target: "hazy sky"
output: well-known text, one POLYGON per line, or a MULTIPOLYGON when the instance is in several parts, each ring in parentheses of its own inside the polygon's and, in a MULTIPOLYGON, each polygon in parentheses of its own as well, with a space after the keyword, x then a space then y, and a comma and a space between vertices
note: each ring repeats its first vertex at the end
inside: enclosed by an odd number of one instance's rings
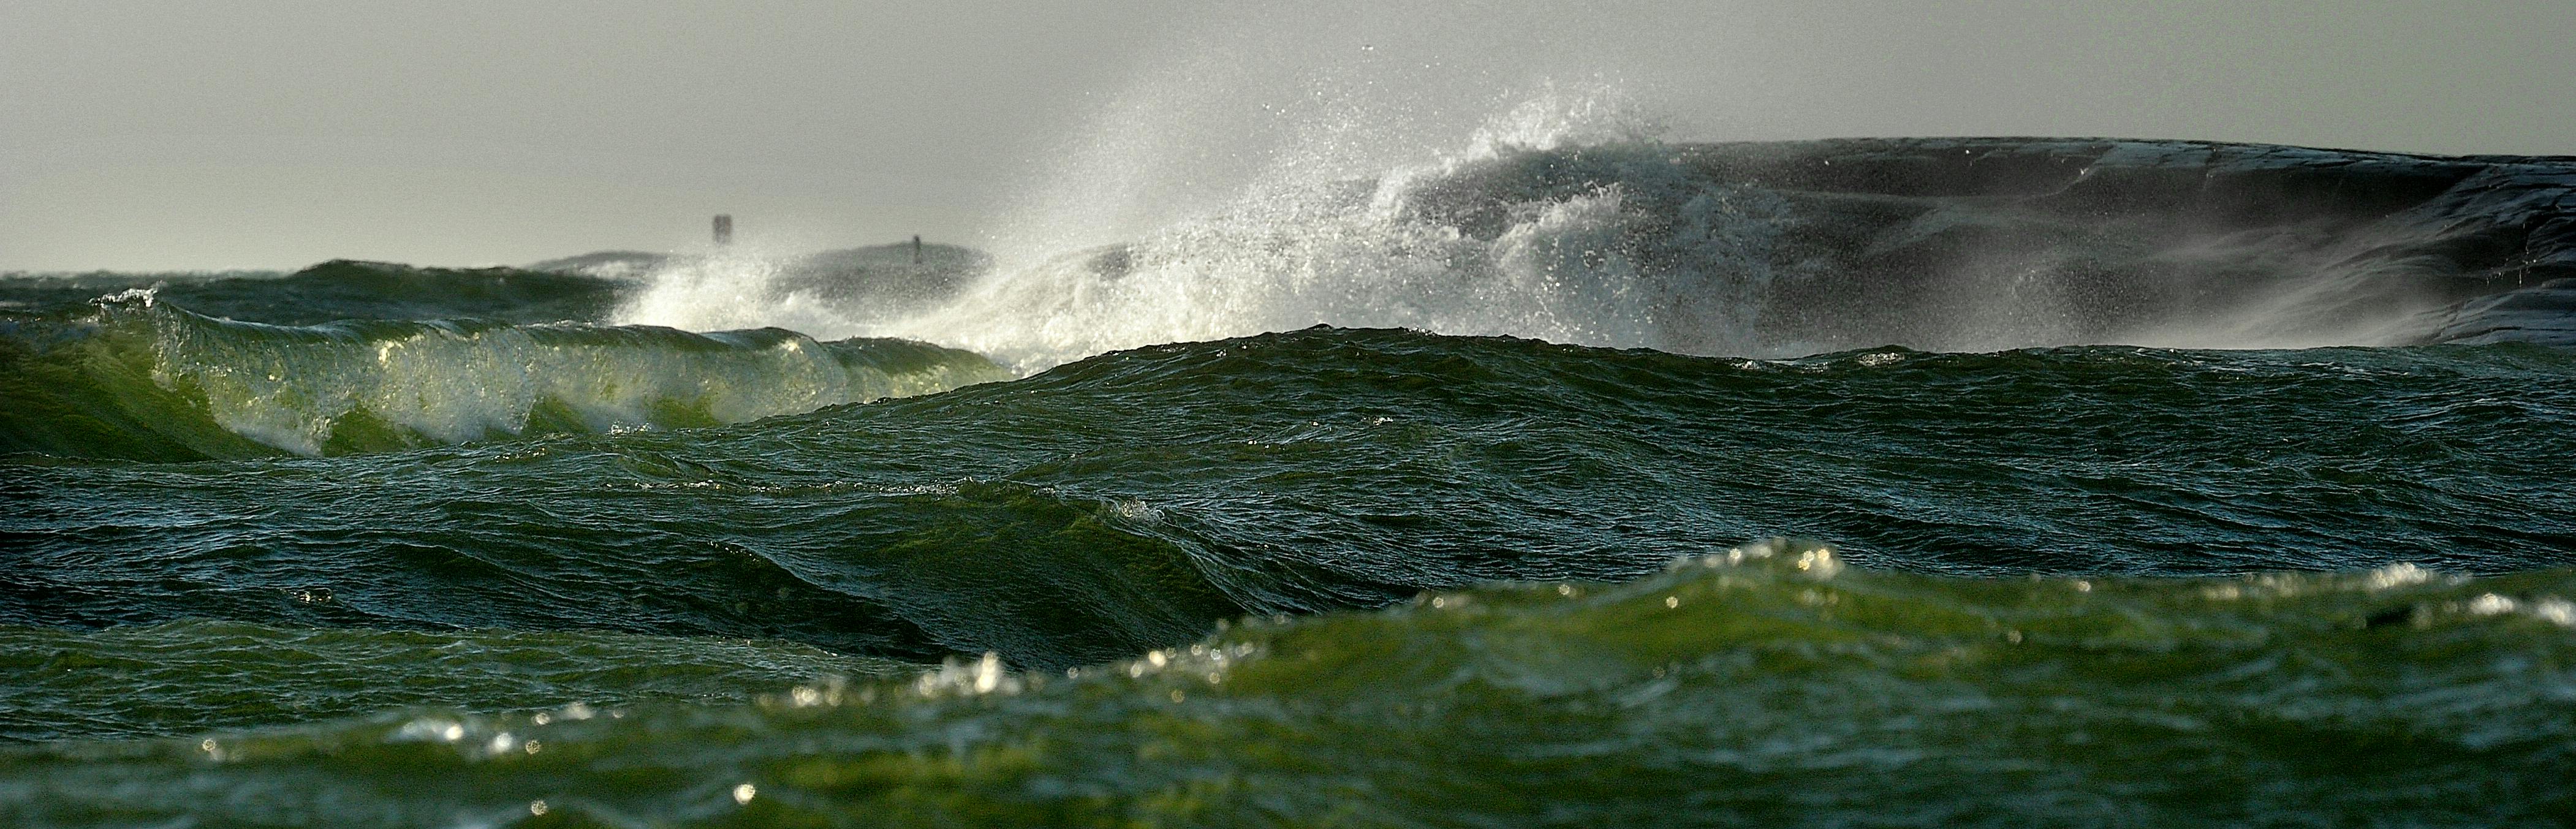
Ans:
POLYGON ((1473 126, 1546 86, 1617 89, 1683 139, 1996 134, 2220 139, 2443 153, 2576 154, 2575 4, 2565 0, 2450 2, 1585 2, 1085 2, 787 3, 165 0, 0 3, 0 270, 290 268, 337 256, 455 265, 519 263, 602 248, 674 249, 703 244, 709 214, 729 211, 751 243, 802 249, 888 241, 912 235, 998 246, 1132 232, 1279 171, 1394 162, 1462 145, 1473 126))

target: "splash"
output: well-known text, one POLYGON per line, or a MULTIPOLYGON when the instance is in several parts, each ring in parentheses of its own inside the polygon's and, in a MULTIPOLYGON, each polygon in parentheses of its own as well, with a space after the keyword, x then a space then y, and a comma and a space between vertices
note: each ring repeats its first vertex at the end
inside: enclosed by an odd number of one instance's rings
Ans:
POLYGON ((975 350, 1026 371, 1118 349, 1329 325, 1410 328, 1457 335, 1511 335, 1590 345, 1705 350, 1749 329, 1747 298, 1763 283, 1781 206, 1758 193, 1690 175, 1615 86, 1571 88, 1548 84, 1478 127, 1450 154, 1357 177, 1332 177, 1335 129, 1316 128, 1317 146, 1282 152, 1269 172, 1214 214, 1170 225, 1131 243, 1087 248, 1003 272, 949 305, 866 329, 868 334, 929 339, 975 350), (1679 342, 1662 332, 1692 330, 1699 341, 1679 342))
POLYGON ((2080 344, 2253 348, 2418 344, 2475 336, 2564 341, 2569 291, 2532 281, 2551 254, 2557 218, 2525 208, 2566 188, 2549 161, 2450 159, 2198 142, 2089 139, 1864 139, 1763 143, 1670 143, 1619 83, 1541 84, 1419 159, 1380 162, 1395 116, 1357 96, 1319 90, 1303 107, 1307 120, 1262 125, 1286 136, 1224 203, 1110 245, 1076 241, 1086 221, 1124 216, 1205 150, 1180 150, 1157 166, 1127 133, 1074 160, 1069 189, 1098 195, 1097 210, 1066 200, 1003 243, 1005 265, 930 301, 833 304, 759 259, 710 257, 665 270, 623 319, 700 329, 774 325, 823 334, 908 337, 974 350, 1025 373, 1119 349, 1325 326, 1398 328, 1707 355, 1785 357, 1894 344, 1947 352, 2080 344))
POLYGON ((1556 150, 1576 146, 1649 143, 1659 141, 1669 130, 1625 87, 1603 81, 1580 85, 1565 85, 1543 81, 1531 95, 1487 120, 1472 132, 1466 149, 1455 161, 1484 161, 1524 152, 1556 150))
POLYGON ((828 339, 850 335, 860 324, 845 309, 830 302, 813 288, 794 286, 787 277, 791 260, 779 253, 748 248, 719 250, 705 255, 668 258, 645 271, 640 280, 643 287, 623 301, 610 319, 616 324, 659 325, 694 331, 718 331, 777 326, 828 339))

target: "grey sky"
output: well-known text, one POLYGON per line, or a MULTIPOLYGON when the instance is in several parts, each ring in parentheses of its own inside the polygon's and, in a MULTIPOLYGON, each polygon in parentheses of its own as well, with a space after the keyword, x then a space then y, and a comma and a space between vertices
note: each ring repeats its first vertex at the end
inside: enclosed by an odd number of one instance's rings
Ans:
POLYGON ((2202 138, 2448 153, 2576 153, 2576 72, 2562 51, 2576 39, 2576 7, 2563 0, 2462 3, 1718 2, 1210 4, 1189 2, 989 3, 375 2, 11 0, 0 20, 0 270, 294 267, 338 255, 437 264, 515 263, 603 248, 673 249, 701 243, 708 213, 733 212, 750 242, 809 249, 926 236, 1002 246, 1040 224, 1050 244, 1131 231, 1220 196, 1298 153, 1369 164, 1457 145, 1473 125, 1544 81, 1618 85, 1685 139, 2010 134, 2202 138))

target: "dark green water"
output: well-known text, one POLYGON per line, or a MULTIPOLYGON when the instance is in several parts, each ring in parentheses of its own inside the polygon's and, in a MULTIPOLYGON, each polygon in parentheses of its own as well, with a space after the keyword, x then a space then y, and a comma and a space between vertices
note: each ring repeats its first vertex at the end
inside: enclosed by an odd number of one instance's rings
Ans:
POLYGON ((2576 820, 2576 387, 2576 351, 2528 346, 2185 351, 2093 346, 1950 355, 1884 348, 1768 362, 1332 327, 1111 353, 1014 380, 975 355, 915 343, 491 320, 263 327, 133 300, 12 316, 0 357, 0 677, 0 823, 31 826, 1706 825, 2456 824, 2576 820))

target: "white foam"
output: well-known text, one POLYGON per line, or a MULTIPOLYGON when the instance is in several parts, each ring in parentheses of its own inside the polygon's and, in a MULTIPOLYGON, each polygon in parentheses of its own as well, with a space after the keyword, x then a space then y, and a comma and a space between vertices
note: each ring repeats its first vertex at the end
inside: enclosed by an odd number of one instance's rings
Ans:
POLYGON ((584 326, 502 326, 475 328, 443 323, 408 324, 397 334, 278 328, 215 322, 168 309, 138 309, 152 336, 153 380, 166 388, 191 387, 204 394, 211 417, 227 431, 297 454, 319 455, 345 419, 359 411, 438 443, 458 443, 523 432, 540 406, 553 404, 596 433, 649 427, 665 419, 656 412, 675 405, 722 424, 879 398, 927 393, 1000 378, 980 361, 936 362, 898 373, 847 364, 828 347, 800 334, 720 334, 709 337, 645 329, 603 329, 584 326))
POLYGON ((609 318, 612 323, 627 325, 657 325, 702 332, 768 327, 786 328, 824 339, 838 339, 859 335, 865 326, 845 307, 829 302, 807 289, 780 289, 787 270, 787 257, 758 249, 728 249, 701 256, 671 256, 638 278, 643 287, 625 299, 609 318))
MULTIPOLYGON (((1693 177, 1658 144, 1637 137, 1609 89, 1568 92, 1551 86, 1475 131, 1456 153, 1355 180, 1265 179, 1212 216, 1175 224, 1131 244, 1078 251, 999 273, 953 303, 908 318, 862 328, 866 333, 924 339, 978 351, 1026 371, 1121 348, 1297 329, 1317 325, 1412 328, 1456 335, 1509 335, 1591 345, 1723 351, 1727 332, 1741 330, 1767 272, 1768 250, 1781 210, 1757 194, 1693 177), (1490 176, 1503 218, 1495 233, 1464 234, 1436 198, 1442 186, 1463 175, 1490 176), (1623 143, 1603 144, 1577 184, 1536 167, 1539 153, 1606 137, 1623 143)), ((1284 169, 1313 170, 1330 165, 1288 164, 1284 169)))

